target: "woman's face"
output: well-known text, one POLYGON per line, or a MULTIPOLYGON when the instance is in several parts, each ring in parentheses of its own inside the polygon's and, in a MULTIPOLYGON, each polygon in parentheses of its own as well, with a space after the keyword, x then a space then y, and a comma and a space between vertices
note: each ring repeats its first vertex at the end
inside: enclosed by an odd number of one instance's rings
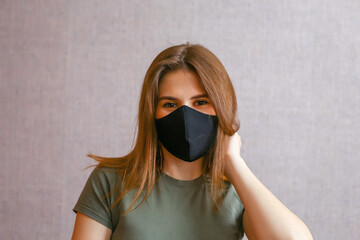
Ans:
POLYGON ((216 115, 215 110, 202 85, 197 75, 191 71, 190 71, 180 69, 175 71, 170 72, 164 75, 160 82, 159 89, 159 100, 156 109, 155 117, 156 119, 164 117, 183 105, 185 105, 203 113, 211 115, 216 115))

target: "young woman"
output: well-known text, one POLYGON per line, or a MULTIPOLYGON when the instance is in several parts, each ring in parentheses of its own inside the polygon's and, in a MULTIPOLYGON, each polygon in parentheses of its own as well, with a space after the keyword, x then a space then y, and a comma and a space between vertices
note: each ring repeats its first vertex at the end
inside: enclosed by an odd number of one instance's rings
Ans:
POLYGON ((279 201, 252 173, 240 155, 241 140, 238 134, 239 124, 237 117, 237 100, 231 81, 224 67, 214 54, 201 45, 183 44, 165 49, 154 59, 147 72, 143 83, 138 116, 138 133, 136 143, 133 149, 128 155, 117 158, 107 158, 88 154, 99 163, 90 175, 73 211, 77 213, 72 240, 87 239, 196 240, 202 239, 231 240, 242 238, 245 233, 249 239, 313 239, 305 224, 279 201))

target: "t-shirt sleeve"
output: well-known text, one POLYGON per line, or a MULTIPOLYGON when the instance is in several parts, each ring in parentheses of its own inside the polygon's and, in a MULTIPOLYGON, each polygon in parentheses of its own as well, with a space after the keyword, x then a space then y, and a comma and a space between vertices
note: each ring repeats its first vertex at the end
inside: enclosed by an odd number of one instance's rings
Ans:
POLYGON ((244 235, 244 231, 242 219, 244 214, 245 209, 236 191, 234 186, 232 184, 232 188, 234 196, 234 197, 236 204, 237 207, 235 208, 237 209, 236 222, 237 227, 242 236, 244 235))
POLYGON ((110 183, 102 167, 97 166, 91 173, 88 178, 86 183, 73 209, 74 213, 80 212, 92 218, 112 230, 112 223, 111 212, 109 208, 111 204, 108 194, 111 190, 110 183))
POLYGON ((245 209, 242 207, 241 212, 237 220, 237 225, 238 229, 242 236, 244 236, 244 231, 242 219, 244 214, 245 209))

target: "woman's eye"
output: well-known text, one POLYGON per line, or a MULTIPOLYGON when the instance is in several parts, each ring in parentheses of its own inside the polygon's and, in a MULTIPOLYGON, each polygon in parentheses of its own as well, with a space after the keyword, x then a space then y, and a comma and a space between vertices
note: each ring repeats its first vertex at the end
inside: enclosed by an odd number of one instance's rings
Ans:
POLYGON ((174 107, 175 103, 166 103, 162 106, 167 107, 174 107))
POLYGON ((208 102, 204 100, 200 100, 198 101, 197 101, 195 105, 203 105, 208 103, 208 102))

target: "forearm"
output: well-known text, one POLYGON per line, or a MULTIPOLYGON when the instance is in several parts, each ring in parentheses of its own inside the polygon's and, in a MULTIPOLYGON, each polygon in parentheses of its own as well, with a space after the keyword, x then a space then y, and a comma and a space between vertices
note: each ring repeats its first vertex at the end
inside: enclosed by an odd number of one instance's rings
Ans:
POLYGON ((303 239, 305 240, 312 239, 311 233, 303 222, 277 199, 255 176, 247 166, 244 160, 240 156, 233 162, 232 166, 228 168, 230 180, 234 186, 243 204, 257 239, 303 239))

